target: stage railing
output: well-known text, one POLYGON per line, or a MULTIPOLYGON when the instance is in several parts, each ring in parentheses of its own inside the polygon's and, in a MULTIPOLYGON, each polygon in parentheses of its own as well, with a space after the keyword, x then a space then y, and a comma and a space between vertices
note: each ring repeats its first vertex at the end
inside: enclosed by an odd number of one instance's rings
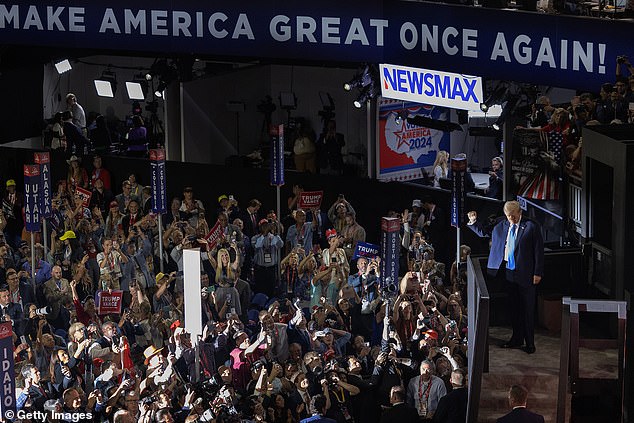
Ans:
POLYGON ((616 411, 617 415, 615 422, 623 423, 624 419, 625 353, 625 343, 627 316, 627 301, 614 301, 575 299, 563 297, 559 382, 557 415, 556 423, 564 423, 566 415, 566 397, 568 393, 584 396, 596 396, 612 390, 618 393, 619 401, 616 411), (579 347, 584 347, 592 349, 618 349, 618 375, 616 379, 582 378, 579 371, 580 366, 579 347), (611 313, 617 315, 617 339, 580 338, 579 320, 581 312, 590 313, 611 313))
POLYGON ((467 261, 468 297, 467 301, 468 307, 468 397, 467 422, 477 422, 483 373, 488 371, 488 341, 489 319, 489 294, 478 257, 469 257, 467 261))

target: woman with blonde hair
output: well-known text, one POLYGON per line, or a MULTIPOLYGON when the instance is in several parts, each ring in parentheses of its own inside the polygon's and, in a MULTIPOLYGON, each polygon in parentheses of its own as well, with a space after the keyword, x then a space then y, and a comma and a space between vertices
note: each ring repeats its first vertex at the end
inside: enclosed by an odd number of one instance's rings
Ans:
POLYGON ((225 277, 232 281, 235 279, 233 265, 230 261, 230 257, 229 253, 227 249, 222 248, 217 251, 217 257, 214 264, 215 270, 215 280, 218 285, 225 277))
POLYGON ((448 165, 449 153, 444 150, 440 150, 437 154, 435 161, 433 165, 434 178, 434 182, 433 187, 440 187, 440 178, 446 178, 448 173, 448 165))

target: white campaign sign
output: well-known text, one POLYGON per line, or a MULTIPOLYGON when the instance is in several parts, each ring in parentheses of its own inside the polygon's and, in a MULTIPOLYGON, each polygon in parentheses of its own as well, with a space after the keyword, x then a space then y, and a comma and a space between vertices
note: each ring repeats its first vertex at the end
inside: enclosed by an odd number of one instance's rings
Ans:
POLYGON ((200 249, 183 249, 183 256, 184 295, 185 326, 186 331, 190 333, 193 346, 197 343, 198 337, 203 333, 202 316, 201 287, 201 276, 200 249))
POLYGON ((380 64, 380 78, 383 97, 400 100, 465 110, 480 110, 480 105, 483 101, 483 85, 482 78, 478 77, 431 70, 386 64, 380 64))

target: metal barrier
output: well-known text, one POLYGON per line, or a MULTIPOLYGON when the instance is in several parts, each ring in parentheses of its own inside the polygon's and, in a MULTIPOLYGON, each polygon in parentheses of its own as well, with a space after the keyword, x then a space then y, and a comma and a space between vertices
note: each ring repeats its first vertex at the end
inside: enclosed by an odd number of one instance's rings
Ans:
POLYGON ((572 299, 564 296, 563 300, 560 363, 557 415, 556 423, 564 423, 566 411, 566 396, 569 389, 574 394, 578 393, 582 394, 591 390, 596 391, 607 384, 605 382, 616 383, 620 396, 619 422, 623 423, 624 415, 624 383, 625 361, 625 344, 627 303, 623 301, 611 301, 572 299), (579 347, 586 347, 595 349, 606 348, 618 349, 618 379, 595 379, 579 377, 579 347), (618 313, 618 339, 581 339, 579 331, 579 312, 618 313))
POLYGON ((489 305, 490 297, 478 258, 469 256, 467 263, 467 274, 468 334, 468 395, 467 422, 477 422, 478 416, 482 378, 482 374, 488 371, 488 340, 489 318, 489 305))

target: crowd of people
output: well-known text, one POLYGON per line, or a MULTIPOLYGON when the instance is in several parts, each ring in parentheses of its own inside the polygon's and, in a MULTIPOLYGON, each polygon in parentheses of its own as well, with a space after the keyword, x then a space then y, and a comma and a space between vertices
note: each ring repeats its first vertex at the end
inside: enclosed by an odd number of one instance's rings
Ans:
POLYGON ((288 216, 280 218, 264 208, 258 199, 247 200, 223 194, 212 204, 197 198, 190 187, 183 188, 182 197, 172 199, 169 211, 162 218, 162 251, 159 246, 158 217, 151 212, 151 191, 131 175, 118 187, 113 186, 111 175, 98 154, 89 166, 75 155, 68 159, 68 175, 55 183, 47 251, 38 232, 33 254, 23 222, 24 197, 13 180, 5 181, 6 192, 0 217, 0 305, 2 320, 13 324, 17 408, 23 412, 41 410, 61 412, 69 422, 81 413, 94 421, 134 422, 211 421, 298 422, 312 416, 326 416, 340 423, 394 421, 395 416, 407 416, 406 421, 454 421, 451 416, 464 415, 466 408, 467 323, 464 269, 436 259, 446 256, 442 212, 430 199, 413 199, 411 209, 392 215, 401 219, 401 280, 387 286, 382 282, 380 257, 355 255, 356 244, 367 241, 365 230, 356 220, 357 211, 342 194, 327 208, 298 209, 302 188, 296 185, 288 200, 288 216), (199 339, 193 340, 184 321, 184 296, 189 294, 183 275, 183 249, 200 248, 202 322, 205 330, 199 339), (101 299, 121 294, 121 312, 107 311, 101 299), (216 243, 205 237, 217 221, 223 234, 216 243), (86 188, 93 193, 88 206, 75 188, 86 188))

